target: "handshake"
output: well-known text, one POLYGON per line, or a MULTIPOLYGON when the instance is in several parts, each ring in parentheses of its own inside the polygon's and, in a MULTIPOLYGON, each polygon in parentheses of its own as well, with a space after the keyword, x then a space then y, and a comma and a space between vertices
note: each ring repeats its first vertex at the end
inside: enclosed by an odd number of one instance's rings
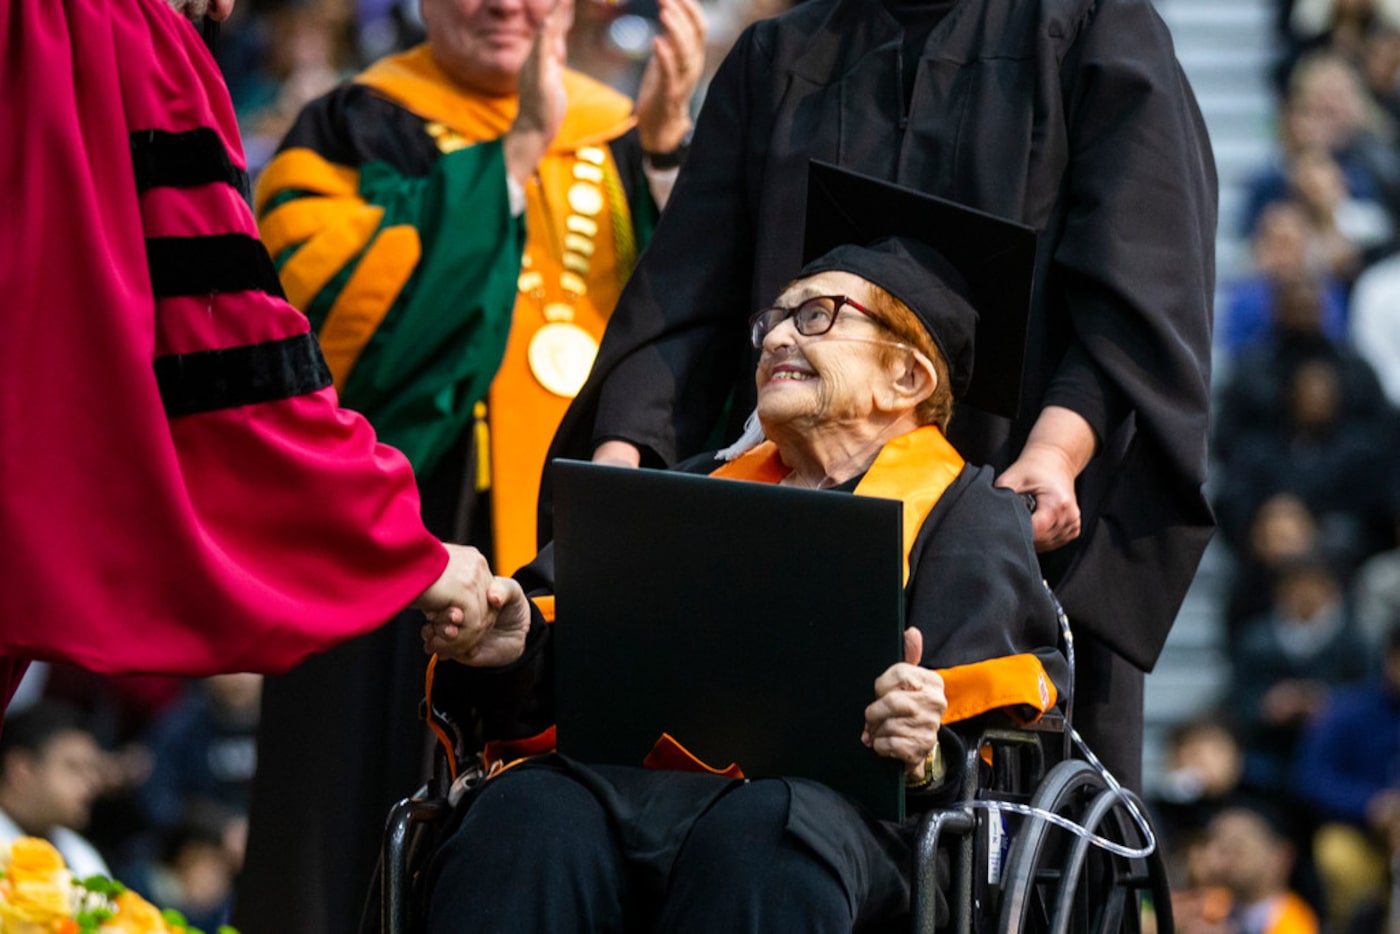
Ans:
POLYGON ((428 620, 421 629, 425 652, 476 667, 499 667, 516 661, 522 655, 531 620, 530 605, 520 585, 514 579, 494 575, 484 557, 476 548, 444 543, 449 555, 448 564, 437 581, 421 594, 411 606, 424 612, 428 620))

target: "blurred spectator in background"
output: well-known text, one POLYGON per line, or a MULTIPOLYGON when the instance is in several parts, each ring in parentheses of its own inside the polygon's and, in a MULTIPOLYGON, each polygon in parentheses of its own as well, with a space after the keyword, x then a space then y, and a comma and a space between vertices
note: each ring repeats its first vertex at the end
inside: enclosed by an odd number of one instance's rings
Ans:
POLYGON ((1209 821, 1240 792, 1244 765, 1243 753, 1223 711, 1213 713, 1176 725, 1167 738, 1164 762, 1165 772, 1156 786, 1150 802, 1158 836, 1170 878, 1176 887, 1192 887, 1198 874, 1192 860, 1198 859, 1209 821))
MULTIPOLYGON (((1304 363, 1319 359, 1334 365, 1339 381, 1338 418, 1348 425, 1363 420, 1374 426, 1388 424, 1392 415, 1373 369, 1348 346, 1331 341, 1323 329, 1325 302, 1323 286, 1317 277, 1302 273, 1275 283, 1272 329, 1257 346, 1245 349, 1237 358, 1226 382, 1219 390, 1214 416, 1213 455, 1227 472, 1255 434, 1286 432, 1290 423, 1295 370, 1304 363)), ((1243 527, 1223 530, 1227 536, 1243 527)))
POLYGON ((1292 199, 1270 202, 1262 209, 1250 240, 1251 267, 1250 274, 1230 286, 1223 338, 1225 349, 1232 355, 1265 342, 1274 330, 1275 306, 1281 285, 1303 272, 1317 274, 1323 302, 1322 330, 1333 341, 1344 340, 1347 330, 1347 299, 1345 287, 1328 271, 1322 248, 1314 236, 1305 209, 1292 199))
POLYGON ((1248 623, 1241 637, 1239 652, 1232 658, 1233 672, 1229 703, 1239 723, 1241 744, 1245 754, 1244 780, 1262 792, 1285 799, 1292 789, 1289 777, 1298 736, 1327 702, 1331 689, 1360 680, 1367 672, 1366 648, 1344 603, 1342 589, 1332 569, 1320 558, 1315 556, 1296 560, 1280 571, 1271 612, 1248 623))
POLYGON ((354 62, 351 23, 347 21, 347 12, 336 5, 302 2, 285 5, 266 14, 267 45, 257 72, 250 76, 239 113, 249 173, 254 177, 263 169, 301 110, 311 101, 330 91, 349 71, 354 62))
POLYGON ((1389 830, 1400 817, 1400 620, 1387 632, 1379 676, 1367 683, 1333 693, 1314 721, 1307 727, 1299 745, 1296 769, 1296 789, 1321 821, 1314 843, 1315 862, 1327 893, 1329 920, 1338 927, 1353 917, 1363 904, 1381 899, 1390 880, 1389 830))
POLYGON ((213 815, 213 822, 192 811, 180 824, 166 830, 160 837, 160 849, 154 858, 133 866, 123 876, 123 881, 155 903, 180 912, 193 928, 211 932, 229 922, 232 910, 235 878, 241 867, 241 854, 230 851, 220 815, 213 815))
POLYGON ((1393 218, 1400 203, 1400 156, 1387 141, 1389 132, 1378 112, 1368 111, 1368 97, 1360 75, 1346 60, 1330 52, 1318 52, 1300 62, 1290 79, 1279 123, 1279 148, 1273 159, 1247 182, 1242 234, 1251 235, 1266 204, 1289 198, 1295 161, 1304 153, 1320 149, 1329 153, 1341 171, 1349 201, 1366 206, 1366 216, 1374 217, 1371 205, 1379 205, 1393 218))
POLYGON ((1372 105, 1378 108, 1392 127, 1400 127, 1400 30, 1393 26, 1387 25, 1372 28, 1365 41, 1361 71, 1372 105))
POLYGON ((1255 511, 1245 542, 1239 543, 1230 579, 1225 616, 1227 651, 1232 658, 1238 654, 1240 636, 1245 624, 1269 611, 1279 571, 1298 559, 1321 550, 1316 519, 1301 500, 1293 494, 1283 493, 1266 498, 1255 511))
POLYGON ((1352 582, 1353 600, 1358 626, 1377 657, 1383 656, 1385 638, 1391 627, 1400 624, 1400 515, 1395 518, 1395 536, 1394 547, 1367 560, 1356 573, 1352 582))
MULTIPOLYGON (((152 772, 140 791, 140 802, 151 827, 163 834, 174 830, 195 813, 220 816, 220 832, 240 842, 245 837, 247 815, 257 760, 256 737, 259 721, 262 675, 240 673, 216 676, 192 683, 186 695, 154 724, 147 741, 153 763, 152 772)), ((234 852, 241 857, 241 845, 234 852)))
POLYGON ((1350 331, 1352 344, 1357 353, 1373 367, 1392 407, 1400 407, 1400 253, 1367 269, 1357 280, 1351 296, 1350 331))
POLYGON ((1317 934, 1319 927, 1316 914, 1303 898, 1288 887, 1296 850, 1272 809, 1256 803, 1239 803, 1221 812, 1210 823, 1202 862, 1203 886, 1208 889, 1223 889, 1228 895, 1229 904, 1227 916, 1219 921, 1185 914, 1178 919, 1178 932, 1219 931, 1223 934, 1317 934), (1202 920, 1216 924, 1212 927, 1201 927, 1202 920))
POLYGON ((1400 28, 1400 0, 1292 0, 1288 22, 1292 58, 1315 49, 1329 49, 1353 65, 1359 65, 1364 61, 1367 40, 1375 30, 1400 28))
POLYGON ((1299 152, 1293 160, 1289 174, 1289 193, 1303 210, 1312 237, 1320 252, 1324 272, 1339 281, 1349 283, 1355 279, 1365 262, 1386 251, 1392 240, 1392 223, 1385 207, 1377 201, 1357 198, 1349 193, 1342 169, 1331 153, 1323 146, 1310 146, 1299 152))
POLYGON ((102 752, 78 709, 46 699, 17 714, 6 717, 0 735, 0 846, 6 846, 20 836, 44 837, 58 849, 70 870, 80 879, 94 874, 111 875, 106 862, 97 849, 80 834, 89 821, 92 805, 101 790, 102 752))
POLYGON ((1298 497, 1318 522, 1321 547, 1348 576, 1362 560, 1390 546, 1394 513, 1389 481, 1395 464, 1388 422, 1345 417, 1339 363, 1324 356, 1304 360, 1292 369, 1285 391, 1283 420, 1275 429, 1257 428, 1232 442, 1236 452, 1223 476, 1217 510, 1220 522, 1234 541, 1243 541, 1262 502, 1282 493, 1298 497))

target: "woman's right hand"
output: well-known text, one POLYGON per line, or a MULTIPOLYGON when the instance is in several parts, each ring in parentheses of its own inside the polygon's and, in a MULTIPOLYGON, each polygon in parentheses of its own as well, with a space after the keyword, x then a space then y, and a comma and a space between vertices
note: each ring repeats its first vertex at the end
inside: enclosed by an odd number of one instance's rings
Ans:
POLYGON ((947 705, 943 679, 938 673, 921 665, 923 642, 921 631, 911 626, 904 633, 905 661, 888 668, 875 682, 876 700, 866 708, 862 742, 881 756, 898 759, 904 764, 906 777, 916 783, 922 780, 926 761, 938 742, 938 734, 947 705))

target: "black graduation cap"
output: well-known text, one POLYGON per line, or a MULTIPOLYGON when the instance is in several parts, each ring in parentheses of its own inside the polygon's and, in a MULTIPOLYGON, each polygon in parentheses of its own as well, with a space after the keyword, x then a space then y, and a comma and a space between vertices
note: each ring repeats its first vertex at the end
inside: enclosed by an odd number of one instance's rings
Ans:
POLYGON ((904 302, 922 321, 950 367, 954 397, 991 413, 1017 418, 1036 250, 1036 234, 1032 228, 923 193, 814 160, 810 165, 802 277, 829 270, 850 271, 878 285, 904 302))

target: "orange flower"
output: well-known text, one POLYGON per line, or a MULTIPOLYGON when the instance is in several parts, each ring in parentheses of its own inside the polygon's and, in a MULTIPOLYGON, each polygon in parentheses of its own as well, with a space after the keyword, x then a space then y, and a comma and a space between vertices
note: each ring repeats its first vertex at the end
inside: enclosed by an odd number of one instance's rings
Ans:
POLYGON ((31 837, 20 837, 11 844, 9 871, 10 877, 16 879, 42 877, 51 878, 54 873, 65 868, 63 857, 51 843, 43 839, 31 837))
POLYGON ((0 929, 7 932, 54 931, 61 921, 70 917, 73 898, 71 877, 59 852, 48 841, 23 836, 11 845, 7 873, 5 898, 0 901, 0 929))
POLYGON ((127 890, 115 899, 116 915, 104 923, 101 930, 104 934, 166 934, 169 928, 157 909, 143 898, 131 890, 127 890))

